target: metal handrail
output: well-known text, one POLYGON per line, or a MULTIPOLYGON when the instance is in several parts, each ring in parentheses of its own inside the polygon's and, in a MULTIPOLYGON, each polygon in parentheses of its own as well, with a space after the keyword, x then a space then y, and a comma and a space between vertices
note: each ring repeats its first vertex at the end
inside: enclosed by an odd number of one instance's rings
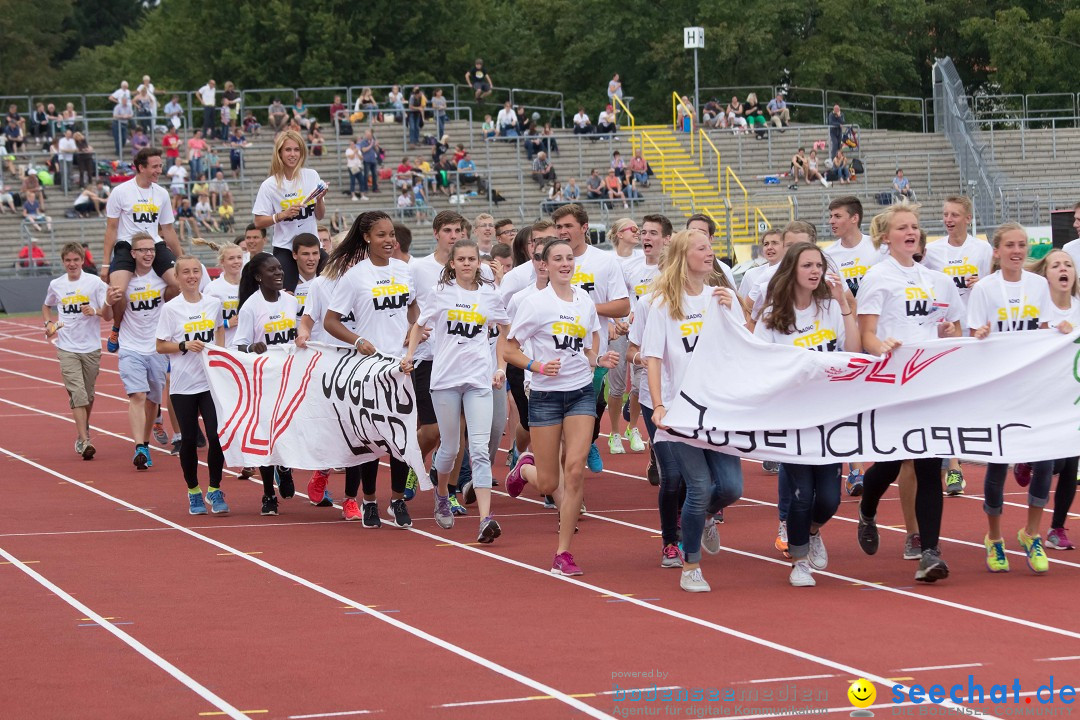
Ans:
POLYGON ((754 224, 755 232, 755 242, 760 241, 761 231, 761 227, 760 222, 764 222, 766 229, 771 229, 772 224, 759 207, 755 206, 754 209, 754 216, 755 220, 754 224))
POLYGON ((706 141, 715 153, 717 176, 717 192, 722 194, 721 165, 721 157, 720 152, 703 128, 699 128, 700 136, 698 144, 699 152, 699 165, 703 172, 705 168, 703 160, 703 145, 706 141))
MULTIPOLYGON (((682 183, 690 196, 691 208, 691 212, 697 212, 696 204, 697 198, 697 193, 689 184, 679 171, 675 168, 671 168, 670 173, 682 183)), ((674 182, 672 182, 672 186, 674 189, 674 182)))
POLYGON ((629 129, 630 129, 631 154, 633 155, 636 150, 636 122, 635 117, 623 100, 620 96, 616 95, 613 98, 617 109, 621 107, 630 121, 629 129))
POLYGON ((725 166, 725 179, 726 185, 724 195, 725 199, 730 203, 731 189, 731 182, 732 178, 742 191, 743 195, 743 228, 744 232, 748 229, 750 218, 750 206, 748 193, 744 185, 730 166, 725 166))
POLYGON ((686 116, 691 118, 690 143, 690 147, 691 157, 693 154, 693 146, 694 130, 698 124, 694 109, 687 105, 675 91, 672 91, 672 126, 676 133, 683 132, 682 128, 678 126, 677 111, 678 106, 682 106, 686 112, 686 116))

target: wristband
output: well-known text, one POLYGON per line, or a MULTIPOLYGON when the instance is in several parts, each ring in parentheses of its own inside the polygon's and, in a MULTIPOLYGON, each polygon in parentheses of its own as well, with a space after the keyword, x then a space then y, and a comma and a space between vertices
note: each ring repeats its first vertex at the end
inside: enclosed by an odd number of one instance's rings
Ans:
POLYGON ((544 374, 545 363, 541 362, 537 363, 539 374, 544 374))
POLYGON ((535 361, 531 360, 530 360, 526 366, 525 369, 526 372, 530 372, 531 368, 535 361))
POLYGON ((223 321, 223 328, 228 330, 229 326, 229 322, 227 317, 223 321))

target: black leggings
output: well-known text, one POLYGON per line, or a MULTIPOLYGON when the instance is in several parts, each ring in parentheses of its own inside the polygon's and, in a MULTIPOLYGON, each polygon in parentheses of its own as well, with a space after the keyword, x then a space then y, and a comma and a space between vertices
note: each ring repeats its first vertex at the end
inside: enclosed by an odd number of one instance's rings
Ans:
MULTIPOLYGON (((943 509, 943 497, 941 485, 941 459, 933 456, 913 459, 917 485, 915 507, 921 545, 924 550, 937 548, 939 539, 943 509)), ((879 502, 890 484, 897 479, 903 461, 876 461, 864 475, 864 488, 860 508, 863 515, 868 518, 875 518, 879 502)))
MULTIPOLYGON (((364 496, 372 496, 376 494, 379 460, 373 460, 358 466, 346 468, 345 496, 351 498, 355 498, 362 484, 364 496)), ((396 494, 404 493, 409 471, 409 467, 406 463, 389 456, 392 492, 396 494)))
POLYGON ((529 432, 528 411, 528 397, 525 392, 524 383, 524 370, 508 363, 506 373, 507 381, 518 412, 519 422, 522 428, 525 432, 529 432))
MULTIPOLYGON (((283 289, 289 292, 294 292, 299 281, 299 273, 297 264, 290 250, 284 248, 274 247, 273 252, 274 257, 279 260, 283 270, 283 289)), ((320 249, 320 260, 315 274, 321 273, 329 257, 325 251, 320 249)))
POLYGON ((209 469, 209 488, 219 488, 221 484, 224 459, 218 437, 216 411, 210 391, 206 391, 198 394, 170 394, 181 436, 179 458, 185 481, 189 489, 199 488, 197 447, 198 425, 198 417, 202 415, 208 445, 207 462, 209 469))
POLYGON ((1054 506, 1051 528, 1064 529, 1066 520, 1073 501, 1075 497, 1077 485, 1078 457, 1072 457, 1059 460, 1055 463, 1054 469, 1059 475, 1058 481, 1053 500, 1054 506))

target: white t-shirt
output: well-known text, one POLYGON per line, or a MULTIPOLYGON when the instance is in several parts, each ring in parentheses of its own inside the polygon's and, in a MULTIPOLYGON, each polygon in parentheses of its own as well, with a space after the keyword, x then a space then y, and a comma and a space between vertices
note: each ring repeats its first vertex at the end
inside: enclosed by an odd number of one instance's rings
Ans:
MULTIPOLYGON (((633 301, 632 312, 633 318, 629 328, 628 339, 629 343, 641 348, 644 335, 644 330, 647 325, 653 297, 652 293, 646 293, 633 301)), ((648 385, 648 376, 646 368, 642 368, 642 377, 639 385, 638 396, 639 403, 648 408, 653 409, 653 402, 651 396, 651 391, 648 385)), ((640 359, 644 360, 644 356, 640 359)))
POLYGON ((652 299, 647 321, 642 339, 641 350, 645 358, 659 358, 661 362, 661 374, 662 404, 669 407, 679 391, 692 354, 695 349, 700 331, 705 320, 721 310, 730 313, 740 325, 745 323, 745 316, 739 303, 734 301, 731 308, 722 308, 713 296, 714 287, 706 286, 698 296, 692 296, 684 292, 682 299, 683 316, 677 320, 672 317, 662 297, 657 296, 652 299))
POLYGON ((164 302, 164 294, 168 285, 151 269, 144 275, 134 274, 128 285, 126 296, 127 304, 119 332, 119 341, 121 349, 144 354, 156 354, 156 334, 158 321, 164 302))
POLYGON ((309 280, 305 280, 302 275, 298 273, 298 282, 293 294, 297 298, 298 304, 298 317, 302 317, 306 313, 307 301, 312 283, 318 278, 318 274, 309 280))
POLYGON ((418 319, 419 324, 431 328, 430 341, 433 353, 430 389, 436 390, 460 387, 491 388, 495 366, 491 348, 489 330, 495 326, 509 324, 507 313, 494 287, 481 284, 476 291, 468 291, 452 283, 438 288, 418 319))
POLYGON ((238 302, 239 286, 229 283, 226 277, 222 275, 210 282, 205 289, 205 293, 216 298, 221 302, 222 326, 227 319, 229 327, 225 329, 225 346, 230 347, 235 347, 234 339, 237 327, 238 302))
POLYGON ((622 264, 624 282, 631 300, 632 310, 636 300, 647 293, 650 285, 659 272, 659 264, 648 265, 644 254, 627 257, 622 264))
POLYGON ((573 120, 574 125, 578 127, 584 127, 588 125, 590 121, 589 116, 583 112, 579 112, 574 115, 573 120))
POLYGON ((239 312, 237 318, 237 331, 233 339, 238 347, 263 342, 268 346, 289 344, 295 341, 297 334, 297 302, 293 296, 283 291, 279 293, 279 299, 274 302, 267 301, 259 289, 245 301, 239 312))
POLYGON ((870 267, 884 259, 884 254, 874 247, 872 240, 868 235, 863 235, 861 240, 854 248, 846 248, 840 239, 824 249, 824 253, 834 262, 837 268, 829 268, 828 271, 836 271, 846 282, 853 295, 857 296, 862 282, 870 267))
POLYGON ((50 281, 44 305, 57 308, 59 319, 65 325, 58 332, 56 346, 60 349, 74 353, 88 353, 101 349, 101 321, 97 315, 87 316, 82 313, 82 305, 87 304, 96 309, 103 307, 106 302, 106 294, 108 287, 98 276, 80 271, 76 280, 69 280, 66 274, 50 281))
POLYGON ((315 216, 315 203, 307 204, 306 200, 322 182, 318 172, 309 168, 302 168, 298 178, 291 181, 282 178, 279 186, 278 179, 272 176, 262 182, 252 209, 253 216, 273 216, 294 206, 300 206, 301 210, 295 218, 282 220, 273 226, 273 247, 283 248, 292 251, 292 240, 297 234, 308 233, 317 236, 318 221, 315 216))
POLYGON ((215 102, 216 87, 212 87, 208 84, 204 84, 197 92, 199 96, 201 104, 205 106, 213 106, 215 102))
POLYGON ((1069 253, 1073 260, 1074 267, 1080 268, 1080 238, 1066 243, 1062 248, 1063 250, 1069 253))
POLYGON ((359 328, 357 332, 382 353, 399 358, 405 354, 404 344, 409 330, 408 310, 415 297, 415 287, 411 265, 391 258, 386 266, 376 266, 368 259, 360 261, 345 273, 334 288, 328 308, 345 317, 352 313, 359 328))
POLYGON ((363 165, 362 153, 360 151, 358 146, 355 148, 350 146, 346 148, 345 153, 348 169, 354 171, 358 171, 362 169, 363 165))
POLYGON ((517 340, 523 347, 528 340, 531 353, 530 359, 545 363, 558 358, 562 362, 557 376, 548 376, 534 371, 532 375, 531 388, 535 391, 566 391, 577 390, 592 383, 593 371, 585 352, 593 346, 593 332, 600 332, 600 323, 594 305, 583 290, 573 286, 574 299, 568 303, 557 296, 552 287, 528 295, 521 300, 514 316, 509 338, 517 340))
POLYGON ((993 248, 988 242, 969 235, 961 247, 953 247, 946 237, 928 244, 922 264, 930 269, 940 271, 950 277, 957 286, 961 300, 965 303, 970 291, 965 280, 970 277, 987 277, 992 272, 993 248))
POLYGON ((780 263, 773 265, 764 266, 755 278, 755 282, 746 296, 752 302, 752 308, 751 313, 753 318, 759 318, 766 299, 769 284, 779 269, 780 263))
POLYGON ((173 225, 174 217, 168 191, 155 183, 146 189, 139 187, 135 177, 118 185, 110 195, 106 204, 106 213, 108 218, 119 218, 116 241, 130 243, 130 237, 139 232, 146 232, 154 238, 156 243, 164 242, 159 233, 159 226, 173 225))
MULTIPOLYGON (((222 321, 220 300, 210 295, 203 295, 198 303, 189 303, 181 294, 165 304, 159 318, 156 331, 157 339, 173 342, 201 340, 208 345, 214 344, 215 330, 221 327, 222 321)), ((190 351, 185 354, 180 352, 169 354, 170 366, 170 394, 191 395, 209 391, 209 384, 200 354, 190 351)))
POLYGON ((862 280, 858 305, 858 315, 879 315, 876 336, 880 339, 891 337, 905 343, 938 338, 937 324, 942 321, 953 322, 962 321, 964 314, 955 284, 942 273, 930 270, 916 263, 911 267, 903 267, 891 256, 871 267, 862 280))
POLYGON ((1049 327, 1056 327, 1060 322, 1065 321, 1069 323, 1074 329, 1080 328, 1080 298, 1071 295, 1070 300, 1070 307, 1067 311, 1059 308, 1052 302, 1046 315, 1046 319, 1049 327))
MULTIPOLYGON (((434 300, 435 289, 439 284, 445 266, 437 260, 434 253, 423 257, 413 257, 408 265, 412 275, 415 291, 414 295, 420 314, 424 314, 428 307, 434 300)), ((419 344, 414 354, 414 361, 418 362, 433 359, 430 338, 419 344)), ((494 275, 489 266, 482 263, 480 267, 480 276, 494 283, 494 275)), ((506 301, 504 297, 503 302, 505 307, 506 301)))
POLYGON ((760 282, 760 274, 768 268, 774 266, 767 264, 755 266, 745 271, 738 287, 739 294, 744 297, 748 297, 750 293, 758 282, 760 282))
MULTIPOLYGON (((572 285, 585 291, 596 305, 628 297, 627 287, 619 264, 614 258, 612 253, 603 251, 591 245, 587 245, 583 254, 575 258, 575 270, 571 280, 572 285)), ((608 339, 607 335, 608 317, 600 318, 600 346, 597 353, 602 353, 606 351, 608 339)))
POLYGON ((1053 306, 1047 281, 1040 275, 1023 270, 1019 282, 1006 282, 1001 272, 997 271, 979 281, 972 290, 968 300, 967 323, 969 328, 976 329, 989 324, 991 332, 1005 332, 1038 329, 1041 323, 1049 321, 1053 306))
POLYGON ((184 165, 180 164, 176 164, 168 169, 167 174, 171 179, 171 187, 175 190, 183 190, 185 184, 188 176, 188 172, 184 165))
POLYGON ((535 284, 536 278, 535 268, 531 260, 521 265, 516 266, 504 275, 498 289, 500 297, 505 305, 509 305, 511 297, 521 290, 535 284))
MULTIPOLYGON (((520 290, 511 296, 506 306, 507 315, 512 326, 516 317, 518 309, 522 301, 531 295, 541 291, 534 282, 528 286, 520 290)), ((531 340, 522 338, 519 342, 523 353, 527 356, 533 358, 531 340)), ((525 371, 525 379, 531 380, 531 371, 525 371)))
MULTIPOLYGON (((307 298, 307 313, 313 322, 310 340, 338 346, 346 346, 344 342, 339 340, 326 331, 324 324, 325 315, 338 282, 323 276, 318 276, 312 281, 309 288, 307 298)), ((341 317, 341 322, 347 329, 356 334, 361 334, 357 324, 355 312, 351 312, 341 317)))
POLYGON ((754 335, 769 343, 789 345, 822 352, 843 351, 846 337, 844 321, 840 305, 830 298, 821 304, 813 300, 807 308, 800 310, 796 308, 794 332, 787 333, 769 329, 764 320, 773 308, 767 308, 755 328, 754 335))

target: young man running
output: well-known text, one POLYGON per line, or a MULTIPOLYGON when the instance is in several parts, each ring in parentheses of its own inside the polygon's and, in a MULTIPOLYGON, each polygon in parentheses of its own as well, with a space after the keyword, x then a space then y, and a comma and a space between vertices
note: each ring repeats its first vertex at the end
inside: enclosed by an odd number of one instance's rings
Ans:
POLYGON ((321 256, 320 240, 317 236, 307 233, 301 233, 293 238, 292 247, 292 255, 297 264, 299 279, 293 294, 298 302, 298 318, 304 315, 307 297, 312 283, 316 278, 321 256))

